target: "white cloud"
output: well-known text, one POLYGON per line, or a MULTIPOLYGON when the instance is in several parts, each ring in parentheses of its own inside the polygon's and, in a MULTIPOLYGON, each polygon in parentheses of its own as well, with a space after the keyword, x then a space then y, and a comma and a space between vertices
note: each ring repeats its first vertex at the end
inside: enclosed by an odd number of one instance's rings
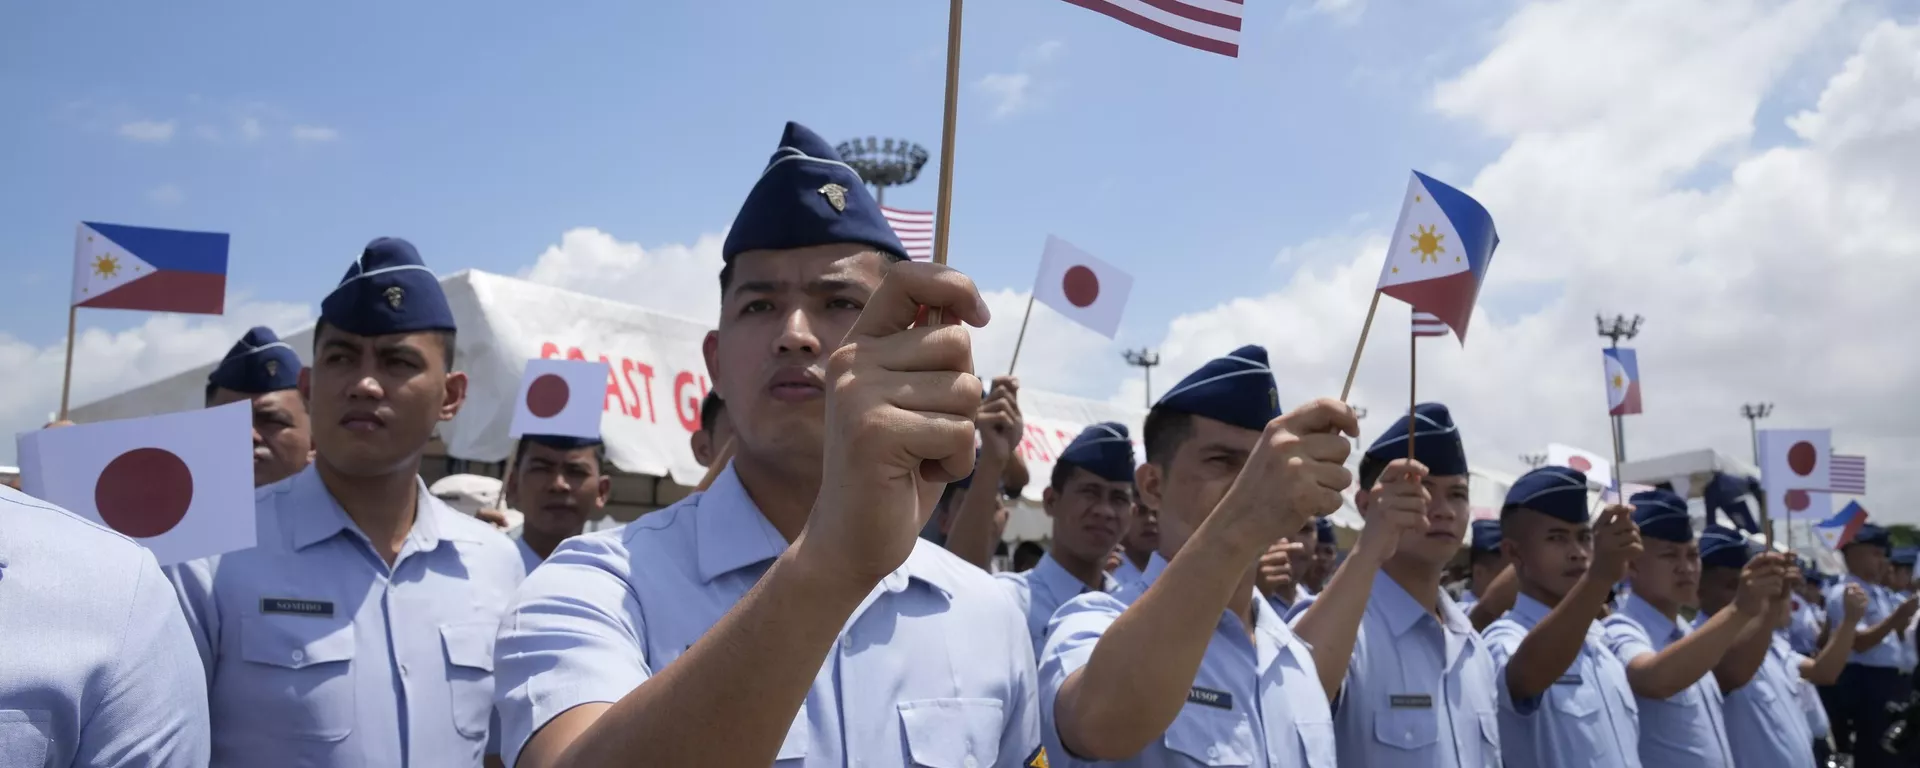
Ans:
POLYGON ((240 119, 238 130, 242 138, 248 141, 255 141, 263 136, 264 132, 261 119, 249 116, 240 119))
MULTIPOLYGON (((1630 459, 1710 446, 1743 459, 1750 451, 1741 402, 1776 402, 1771 427, 1833 427, 1837 448, 1871 456, 1873 495, 1865 502, 1879 519, 1920 521, 1909 500, 1920 495, 1920 414, 1909 394, 1920 386, 1920 360, 1901 318, 1920 286, 1920 221, 1904 213, 1920 186, 1920 27, 1886 23, 1872 29, 1812 107, 1788 121, 1800 142, 1766 150, 1751 149, 1756 111, 1803 52, 1836 31, 1833 0, 1762 2, 1570 0, 1519 9, 1483 60, 1436 87, 1436 107, 1508 142, 1504 151, 1473 178, 1468 190, 1493 210, 1504 240, 1481 303, 1535 307, 1525 314, 1479 311, 1464 350, 1449 339, 1420 345, 1419 395, 1454 407, 1473 453, 1496 469, 1517 470, 1516 456, 1555 440, 1610 451, 1593 317, 1596 311, 1645 314, 1648 324, 1638 340, 1647 413, 1626 419, 1630 459), (1702 188, 1692 174, 1721 163, 1728 176, 1702 188)), ((1355 238, 1346 260, 1324 258, 1332 237, 1283 254, 1283 261, 1304 266, 1284 289, 1178 317, 1159 350, 1173 378, 1244 341, 1269 344, 1286 404, 1338 392, 1382 256, 1378 244, 1355 238)), ((1407 309, 1391 300, 1382 304, 1352 401, 1370 407, 1369 429, 1383 429, 1405 405, 1408 372, 1407 309)), ((1139 402, 1134 382, 1115 395, 1118 402, 1139 402)))
POLYGON ((148 197, 150 201, 158 205, 167 206, 176 205, 184 201, 184 192, 176 185, 169 183, 156 187, 148 192, 148 197))
POLYGON ((330 127, 320 126, 296 125, 291 129, 290 134, 294 140, 309 143, 322 143, 335 141, 340 137, 338 130, 330 127))
POLYGON ((596 228, 576 228, 564 232, 558 244, 550 246, 538 256, 533 266, 519 273, 523 279, 620 301, 707 324, 716 323, 719 311, 719 290, 717 276, 722 265, 721 252, 725 234, 704 234, 691 246, 676 244, 649 249, 635 243, 621 241, 596 228))
MULTIPOLYGON (((227 315, 210 317, 155 313, 139 326, 116 332, 87 328, 85 312, 76 341, 71 402, 74 407, 216 360, 252 325, 263 324, 283 330, 295 329, 311 321, 313 314, 309 307, 293 304, 248 302, 229 305, 227 315)), ((65 338, 47 346, 36 346, 0 332, 0 369, 11 372, 13 379, 0 397, 0 434, 9 436, 41 427, 58 408, 65 352, 65 338)), ((15 461, 15 440, 0 440, 0 463, 11 464, 15 461)))
POLYGON ((1309 16, 1322 16, 1344 24, 1356 22, 1363 15, 1367 5, 1367 0, 1313 0, 1309 3, 1295 4, 1288 9, 1287 18, 1291 20, 1309 16))
POLYGON ((162 144, 167 143, 173 138, 177 127, 177 121, 138 120, 120 124, 118 130, 119 136, 136 142, 162 144))
POLYGON ((1044 102, 1043 96, 1051 88, 1039 78, 1045 69, 1063 53, 1066 45, 1060 40, 1046 40, 1028 47, 1019 54, 1015 71, 990 73, 977 80, 976 87, 992 102, 991 115, 996 119, 1004 119, 1038 106, 1044 102))

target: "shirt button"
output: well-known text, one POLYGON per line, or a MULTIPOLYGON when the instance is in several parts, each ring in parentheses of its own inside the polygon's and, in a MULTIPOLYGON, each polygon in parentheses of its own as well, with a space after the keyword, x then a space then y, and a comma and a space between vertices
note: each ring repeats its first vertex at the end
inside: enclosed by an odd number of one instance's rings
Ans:
POLYGON ((304 651, 296 649, 291 654, 291 659, 297 663, 303 661, 305 657, 304 651))

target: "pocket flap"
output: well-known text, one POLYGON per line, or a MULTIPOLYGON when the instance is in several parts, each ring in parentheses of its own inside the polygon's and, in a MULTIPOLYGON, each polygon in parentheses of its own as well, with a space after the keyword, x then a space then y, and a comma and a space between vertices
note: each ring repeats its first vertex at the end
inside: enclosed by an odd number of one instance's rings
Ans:
POLYGON ((1384 745, 1401 749, 1417 749, 1439 741, 1438 715, 1435 709, 1387 708, 1376 712, 1374 735, 1376 741, 1384 745))
POLYGON ((1243 712, 1189 705, 1180 712, 1163 736, 1164 746, 1206 766, 1251 766, 1254 760, 1254 737, 1249 719, 1243 712))
POLYGON ((493 653, 496 634, 495 625, 483 623, 442 624, 441 633, 449 665, 493 672, 494 667, 493 653))
POLYGON ((897 705, 913 764, 933 768, 981 768, 995 765, 1005 722, 1004 705, 997 699, 947 698, 904 701, 897 705))
POLYGON ((0 766, 16 765, 37 767, 45 764, 51 747, 51 712, 47 710, 0 710, 0 766))
POLYGON ((318 664, 347 661, 353 658, 356 645, 351 622, 346 620, 299 617, 258 616, 244 618, 241 624, 241 654, 245 661, 292 669, 299 669, 318 664))

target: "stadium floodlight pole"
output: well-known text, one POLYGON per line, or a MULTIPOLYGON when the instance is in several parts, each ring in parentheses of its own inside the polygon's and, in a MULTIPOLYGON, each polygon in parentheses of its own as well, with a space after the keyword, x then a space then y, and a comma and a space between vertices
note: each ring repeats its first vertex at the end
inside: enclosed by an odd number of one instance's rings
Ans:
POLYGON ((901 186, 915 181, 930 156, 928 151, 918 144, 902 139, 867 137, 847 140, 835 147, 844 161, 855 170, 863 180, 875 188, 876 203, 883 205, 885 189, 894 186, 901 186))
POLYGON ((1145 406, 1150 409, 1153 402, 1151 391, 1151 369, 1161 364, 1161 358, 1158 353, 1146 348, 1136 350, 1123 350, 1123 357, 1129 365, 1142 368, 1145 385, 1145 406))
POLYGON ((1519 456, 1520 460, 1530 468, 1538 468, 1544 464, 1547 458, 1547 454, 1537 453, 1524 453, 1519 456))
POLYGON ((1774 407, 1772 403, 1761 402, 1741 405, 1741 415, 1750 423, 1750 435, 1752 446, 1753 460, 1756 467, 1760 465, 1757 434, 1757 421, 1769 417, 1774 407))
MULTIPOLYGON (((1617 349, 1622 339, 1630 340, 1637 336, 1644 320, 1642 316, 1636 314, 1630 319, 1623 315, 1618 315, 1610 320, 1602 315, 1596 315, 1598 335, 1610 339, 1610 347, 1617 349)), ((1612 418, 1612 424, 1615 447, 1615 472, 1617 478, 1625 462, 1625 446, 1623 418, 1615 414, 1612 418)))

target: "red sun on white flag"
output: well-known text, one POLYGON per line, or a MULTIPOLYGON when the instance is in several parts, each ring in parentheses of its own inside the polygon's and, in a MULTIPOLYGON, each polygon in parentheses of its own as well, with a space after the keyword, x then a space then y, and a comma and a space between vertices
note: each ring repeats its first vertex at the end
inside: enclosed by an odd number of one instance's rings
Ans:
POLYGON ((606 362, 545 359, 527 360, 509 432, 509 437, 518 438, 524 435, 543 435, 596 439, 601 437, 601 421, 606 398, 594 396, 606 390, 611 370, 606 362))
POLYGON ((1132 284, 1130 275, 1058 238, 1049 235, 1033 292, 1033 298, 1081 324, 1110 338, 1116 334, 1132 284))

